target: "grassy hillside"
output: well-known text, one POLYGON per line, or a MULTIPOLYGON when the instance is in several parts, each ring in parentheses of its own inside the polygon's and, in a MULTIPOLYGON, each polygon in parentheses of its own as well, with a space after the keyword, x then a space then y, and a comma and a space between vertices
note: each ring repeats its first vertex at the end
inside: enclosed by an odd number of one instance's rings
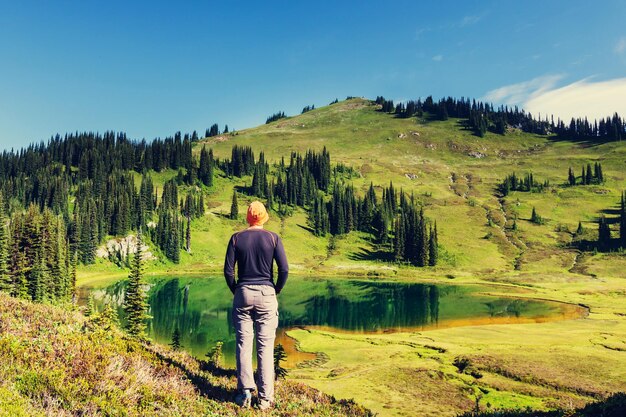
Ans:
POLYGON ((243 412, 231 401, 237 384, 231 372, 220 370, 210 372, 203 370, 202 364, 185 354, 157 345, 144 345, 127 339, 117 330, 107 330, 79 314, 68 312, 59 308, 17 300, 0 293, 0 416, 84 416, 107 415, 142 416, 232 416, 236 415, 317 416, 368 416, 366 410, 349 402, 337 402, 332 398, 302 384, 282 381, 277 388, 277 407, 269 412, 243 412))
MULTIPOLYGON (((360 174, 350 181, 363 193, 371 182, 379 188, 393 181, 395 187, 411 192, 426 206, 426 215, 440 225, 439 242, 443 249, 440 264, 435 268, 411 269, 377 260, 376 251, 366 237, 356 233, 337 239, 334 251, 329 251, 329 238, 317 238, 307 231, 307 214, 298 208, 291 217, 279 218, 275 213, 267 227, 281 234, 287 247, 292 271, 302 274, 335 274, 437 276, 448 273, 459 277, 479 274, 483 277, 540 273, 562 274, 579 273, 595 274, 619 270, 626 265, 626 257, 612 258, 610 262, 603 262, 604 255, 578 257, 578 251, 567 246, 580 220, 592 240, 597 234, 596 221, 601 214, 618 206, 621 191, 626 187, 626 144, 619 142, 594 145, 583 142, 574 143, 512 130, 505 136, 488 133, 482 139, 463 129, 459 119, 440 121, 402 119, 378 112, 376 106, 364 99, 352 99, 269 124, 210 139, 196 145, 193 151, 198 153, 203 145, 211 147, 217 157, 229 159, 232 145, 251 145, 256 154, 263 151, 271 164, 294 151, 319 150, 326 145, 333 163, 340 162, 352 167, 360 174), (521 175, 531 171, 540 182, 548 180, 552 186, 542 193, 513 192, 504 199, 497 199, 495 186, 512 171, 521 175), (581 166, 601 161, 606 181, 601 185, 565 187, 569 166, 578 176, 581 166), (542 226, 529 222, 533 205, 546 221, 542 226), (511 230, 514 217, 518 219, 518 231, 511 230)), ((183 254, 180 266, 161 262, 153 267, 159 272, 170 269, 180 272, 220 271, 228 235, 246 225, 223 217, 229 212, 233 187, 251 184, 251 178, 231 179, 218 176, 213 187, 207 189, 209 210, 204 218, 193 221, 192 255, 183 254)), ((156 187, 176 174, 173 170, 154 174, 156 187)), ((107 266, 90 267, 85 277, 107 266)), ((240 201, 240 213, 244 215, 245 201, 240 201)))
MULTIPOLYGON (((602 211, 617 205, 621 191, 626 185, 624 167, 626 144, 614 143, 592 146, 585 143, 570 143, 515 131, 505 136, 488 133, 483 139, 461 128, 460 120, 434 121, 396 118, 376 111, 376 106, 365 100, 353 99, 290 118, 208 141, 218 157, 229 157, 232 144, 252 146, 255 151, 264 151, 269 161, 277 161, 293 150, 320 149, 326 145, 334 162, 341 162, 354 168, 361 174, 351 182, 364 192, 371 182, 377 186, 386 186, 391 179, 395 186, 414 193, 426 206, 426 214, 441 225, 440 241, 447 255, 439 270, 450 269, 461 275, 468 273, 492 274, 512 271, 517 264, 520 272, 565 272, 574 265, 575 252, 560 247, 570 239, 565 233, 554 232, 559 223, 574 232, 579 220, 595 233, 595 221, 602 211), (502 202, 494 196, 496 184, 512 171, 521 175, 532 171, 540 181, 549 180, 554 186, 544 193, 513 193, 502 202), (572 166, 578 175, 583 164, 601 161, 608 180, 601 186, 565 188, 568 167, 572 166), (528 222, 533 205, 547 221, 545 225, 537 226, 528 222), (511 226, 515 214, 519 219, 517 232, 504 231, 503 226, 511 226)), ((313 244, 311 236, 292 224, 304 225, 302 217, 285 219, 286 238, 293 249, 292 262, 297 268, 309 271, 326 267, 354 269, 383 268, 375 262, 353 262, 354 258, 367 257, 372 248, 362 240, 351 241, 329 258, 323 244, 313 244), (309 249, 300 257, 302 245, 309 249)), ((216 211, 228 209, 230 187, 214 196, 216 211)))
MULTIPOLYGON (((382 415, 451 415, 474 408, 477 397, 481 407, 550 409, 572 408, 617 391, 626 391, 626 308, 626 256, 622 253, 583 253, 569 245, 580 220, 586 230, 585 237, 593 241, 597 236, 596 219, 605 212, 610 218, 626 185, 626 142, 595 144, 568 141, 511 130, 504 136, 488 133, 482 139, 463 129, 460 120, 400 119, 380 112, 368 100, 352 99, 265 125, 206 140, 195 147, 197 153, 205 143, 219 158, 229 157, 233 144, 252 146, 256 154, 263 150, 270 164, 293 151, 328 148, 333 163, 342 162, 360 173, 350 181, 363 193, 372 182, 377 188, 393 181, 394 186, 413 193, 425 206, 425 215, 439 225, 440 263, 436 267, 414 268, 382 261, 367 235, 356 232, 336 239, 315 237, 307 230, 306 213, 301 210, 281 219, 273 212, 267 227, 282 235, 293 275, 365 276, 405 281, 500 282, 504 295, 510 285, 526 287, 528 297, 587 305, 591 311, 586 319, 536 324, 462 327, 411 333, 364 335, 337 334, 320 330, 296 330, 289 332, 306 352, 324 352, 329 360, 311 367, 294 370, 291 377, 342 398, 353 398, 382 415), (542 193, 513 192, 503 199, 496 195, 496 185, 513 171, 520 176, 532 171, 538 181, 552 184, 542 193), (601 161, 606 183, 599 185, 565 187, 569 166, 578 176, 583 165, 601 161), (453 364, 458 357, 467 358, 476 375, 460 372, 453 364), (546 221, 542 226, 529 222, 533 206, 546 221), (517 217, 517 230, 512 229, 513 219, 517 217)), ((218 177, 212 189, 207 189, 208 213, 192 223, 192 254, 182 253, 179 266, 161 260, 150 265, 148 273, 179 275, 220 273, 228 236, 246 225, 241 221, 227 220, 233 188, 251 183, 251 178, 233 179, 218 177)), ((85 285, 123 278, 127 273, 102 261, 80 271, 79 282, 85 285)), ((156 180, 162 182, 176 173, 159 173, 156 180)), ((243 219, 245 203, 242 197, 239 207, 243 219)))

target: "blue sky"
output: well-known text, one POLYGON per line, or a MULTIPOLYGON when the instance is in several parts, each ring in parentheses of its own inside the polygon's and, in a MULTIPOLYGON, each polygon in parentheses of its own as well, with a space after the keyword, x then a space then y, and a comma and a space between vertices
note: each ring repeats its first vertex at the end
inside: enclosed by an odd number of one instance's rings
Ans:
POLYGON ((240 2, 80 1, 0 1, 0 149, 17 148, 34 141, 47 140, 52 134, 76 131, 124 131, 134 139, 164 137, 179 131, 203 131, 214 122, 239 129, 264 123, 266 116, 278 111, 296 115, 306 104, 321 106, 350 95, 374 98, 378 95, 399 100, 430 96, 467 96, 526 106, 535 113, 548 111, 566 117, 582 112, 591 116, 617 111, 626 115, 626 1, 466 1, 430 2, 400 1, 308 2, 292 1, 240 2))

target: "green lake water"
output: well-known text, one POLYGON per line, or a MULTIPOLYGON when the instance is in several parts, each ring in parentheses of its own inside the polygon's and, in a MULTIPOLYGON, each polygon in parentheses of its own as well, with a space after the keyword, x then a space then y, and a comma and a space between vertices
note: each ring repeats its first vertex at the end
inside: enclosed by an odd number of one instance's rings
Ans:
MULTIPOLYGON (((417 283, 400 283, 334 279, 294 278, 290 279, 279 297, 280 322, 277 341, 287 346, 288 353, 307 359, 306 354, 296 353, 292 339, 287 337, 285 331, 295 327, 321 328, 333 331, 366 333, 373 332, 418 331, 447 327, 485 324, 539 322, 574 317, 582 313, 573 306, 561 303, 530 300, 505 296, 493 296, 485 293, 497 291, 495 287, 472 285, 436 285, 417 283)), ((183 348, 201 359, 217 341, 222 341, 225 363, 228 367, 234 365, 235 335, 231 320, 232 295, 221 278, 168 278, 151 278, 148 292, 151 318, 148 327, 149 337, 160 343, 169 344, 176 326, 181 331, 183 348)), ((83 289, 83 301, 87 291, 93 292, 97 308, 102 309, 105 303, 113 302, 119 309, 119 315, 123 318, 122 305, 126 284, 123 280, 106 288, 90 290, 83 289)))

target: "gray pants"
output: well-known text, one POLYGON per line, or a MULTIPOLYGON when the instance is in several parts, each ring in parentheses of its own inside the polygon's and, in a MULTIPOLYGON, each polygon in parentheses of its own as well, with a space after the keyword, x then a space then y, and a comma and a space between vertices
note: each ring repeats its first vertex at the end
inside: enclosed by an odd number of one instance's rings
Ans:
POLYGON ((253 373, 252 358, 254 331, 254 325, 256 328, 257 370, 258 386, 258 398, 274 402, 274 365, 273 361, 275 336, 278 323, 278 304, 274 287, 267 285, 243 285, 236 288, 233 304, 233 319, 236 332, 236 357, 238 384, 238 389, 255 389, 255 384, 253 373))

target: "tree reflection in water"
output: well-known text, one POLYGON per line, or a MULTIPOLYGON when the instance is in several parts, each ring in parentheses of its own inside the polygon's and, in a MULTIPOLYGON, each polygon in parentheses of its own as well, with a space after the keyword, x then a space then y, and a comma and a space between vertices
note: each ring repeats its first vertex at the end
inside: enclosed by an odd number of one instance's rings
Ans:
MULTIPOLYGON (((280 297, 280 314, 279 333, 284 339, 288 339, 282 330, 298 326, 318 326, 353 332, 369 332, 396 331, 441 325, 450 321, 486 317, 499 318, 546 314, 551 307, 544 303, 505 297, 495 297, 479 293, 480 288, 462 286, 338 280, 314 280, 293 280, 280 297)), ((235 341, 231 310, 232 296, 221 278, 202 279, 154 278, 149 287, 150 320, 148 324, 149 336, 159 343, 169 343, 176 328, 180 329, 182 347, 200 359, 218 341, 222 341, 226 364, 232 367, 235 348, 235 341)), ((126 282, 122 281, 95 293, 97 308, 102 311, 104 304, 112 302, 117 306, 123 326, 122 306, 126 282)))
POLYGON ((281 322, 281 327, 306 326, 326 326, 346 330, 367 332, 420 326, 437 323, 439 314, 439 290, 435 285, 415 284, 400 285, 391 283, 367 283, 357 282, 353 284, 358 288, 359 296, 351 298, 345 295, 339 295, 334 287, 328 286, 327 294, 319 294, 309 298, 305 302, 305 312, 304 316, 283 315, 281 322))

